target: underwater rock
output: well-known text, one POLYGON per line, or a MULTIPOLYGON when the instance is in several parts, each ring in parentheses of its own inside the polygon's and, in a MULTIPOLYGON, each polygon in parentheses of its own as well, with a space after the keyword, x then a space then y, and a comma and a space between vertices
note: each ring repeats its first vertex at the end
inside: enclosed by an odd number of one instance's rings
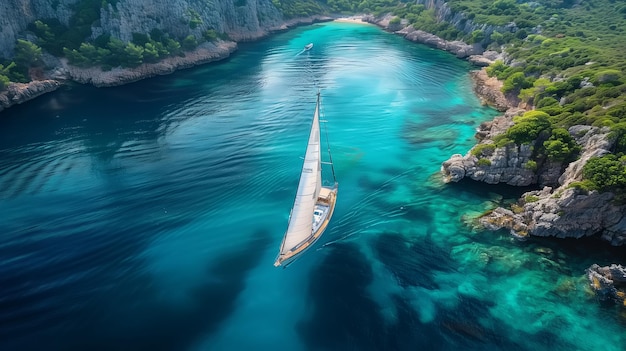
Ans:
POLYGON ((588 279, 591 287, 599 298, 601 301, 609 300, 613 301, 626 307, 626 267, 615 264, 609 266, 601 267, 596 264, 594 264, 586 270, 588 279))

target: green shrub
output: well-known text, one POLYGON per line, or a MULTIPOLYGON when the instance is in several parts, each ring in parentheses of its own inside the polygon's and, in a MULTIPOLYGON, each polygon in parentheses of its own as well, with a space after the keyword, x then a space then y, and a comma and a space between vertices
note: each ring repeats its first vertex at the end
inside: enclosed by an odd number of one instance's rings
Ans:
POLYGON ((553 128, 550 138, 543 143, 543 147, 545 148, 546 155, 550 160, 562 162, 568 162, 574 159, 580 151, 580 147, 571 136, 568 131, 563 128, 553 128))
POLYGON ((493 140, 497 148, 505 147, 509 145, 514 143, 512 140, 507 137, 506 132, 505 134, 501 134, 494 137, 493 140))
POLYGON ((604 156, 591 158, 583 167, 583 178, 590 181, 594 186, 596 188, 601 191, 613 191, 619 193, 624 193, 626 190, 626 156, 619 157, 614 154, 609 154, 604 156))
POLYGON ((539 197, 534 195, 526 195, 524 199, 525 203, 530 203, 537 202, 539 199, 539 197))
POLYGON ((40 47, 35 44, 31 42, 26 40, 18 39, 15 49, 15 54, 14 59, 16 64, 28 67, 33 65, 37 65, 41 63, 42 51, 40 47))
POLYGON ((551 126, 548 114, 543 111, 527 111, 523 116, 519 116, 514 119, 515 124, 506 131, 506 137, 519 145, 525 143, 529 143, 537 139, 541 131, 548 130, 551 126))
POLYGON ((214 30, 210 29, 212 30, 206 30, 203 34, 204 39, 208 41, 216 41, 218 38, 218 33, 214 30))
POLYGON ((196 39, 193 35, 188 35, 190 36, 185 37, 183 41, 181 47, 182 45, 183 50, 188 51, 190 51, 196 48, 198 44, 197 40, 196 39))
MULTIPOLYGON (((189 26, 192 30, 196 28, 203 23, 202 19, 198 12, 192 9, 188 9, 187 14, 190 18, 189 22, 189 26)), ((245 6, 246 4, 246 0, 238 0, 235 2, 235 6, 245 6)))
POLYGON ((491 162, 488 158, 481 158, 477 161, 477 165, 480 167, 484 167, 491 166, 492 163, 491 162))
POLYGON ((582 180, 584 181, 577 182, 573 182, 568 185, 567 188, 572 188, 576 189, 585 193, 588 193, 589 191, 596 190, 596 185, 592 182, 588 180, 582 180))
MULTIPOLYGON (((10 81, 8 77, 4 75, 0 74, 0 91, 3 90, 9 85, 10 81)), ((1 68, 1 64, 0 66, 1 68)))
POLYGON ((523 89, 532 87, 532 78, 527 78, 523 72, 517 72, 510 75, 504 82, 502 88, 502 93, 507 93, 516 91, 518 92, 523 89))
POLYGON ((537 169, 537 162, 533 160, 529 160, 524 164, 524 168, 525 168, 532 171, 536 171, 537 169))
POLYGON ((618 83, 622 77, 622 73, 618 70, 612 69, 608 69, 610 70, 604 70, 597 73, 596 74, 595 79, 599 84, 610 83, 618 83))
POLYGON ((472 155, 479 157, 486 156, 493 154, 494 149, 495 151, 496 145, 494 144, 478 144, 471 151, 472 155))

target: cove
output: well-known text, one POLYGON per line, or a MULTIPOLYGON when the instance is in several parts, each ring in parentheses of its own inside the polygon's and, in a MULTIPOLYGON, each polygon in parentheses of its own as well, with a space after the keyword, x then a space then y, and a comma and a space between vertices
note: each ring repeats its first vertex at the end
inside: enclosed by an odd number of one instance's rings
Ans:
POLYGON ((622 350, 624 343, 624 318, 612 307, 598 304, 585 288, 584 269, 593 263, 605 265, 625 255, 594 241, 514 240, 505 232, 485 232, 472 226, 472 218, 502 202, 513 201, 523 190, 470 183, 442 185, 439 165, 453 153, 464 153, 474 142, 475 127, 498 113, 481 105, 470 89, 469 65, 447 53, 416 45, 372 26, 333 22, 298 28, 256 43, 246 43, 228 60, 116 88, 98 89, 82 86, 66 88, 3 112, 0 129, 0 345, 9 350, 231 350, 283 348, 289 350, 406 350, 425 349, 536 350, 622 350), (275 269, 272 264, 287 223, 318 88, 321 92, 340 190, 333 222, 317 245, 287 269, 275 269), (313 50, 300 53, 309 42, 315 43, 313 50))

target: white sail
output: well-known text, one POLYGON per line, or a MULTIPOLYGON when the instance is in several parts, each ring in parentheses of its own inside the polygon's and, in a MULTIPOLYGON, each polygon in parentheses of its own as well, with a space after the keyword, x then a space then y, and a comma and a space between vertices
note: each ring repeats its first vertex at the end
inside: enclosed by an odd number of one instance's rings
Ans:
POLYGON ((299 183, 286 234, 280 250, 280 255, 285 254, 296 248, 312 236, 312 215, 321 187, 321 166, 320 143, 319 112, 319 94, 318 96, 314 116, 299 183))

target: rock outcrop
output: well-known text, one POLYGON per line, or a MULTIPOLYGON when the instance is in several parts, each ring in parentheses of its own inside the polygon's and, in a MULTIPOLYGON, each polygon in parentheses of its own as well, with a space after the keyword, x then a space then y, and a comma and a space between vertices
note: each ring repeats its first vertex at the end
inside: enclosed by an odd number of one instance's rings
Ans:
POLYGON ((421 43, 443 50, 450 52, 457 56, 459 58, 466 58, 472 55, 477 55, 482 54, 484 50, 480 44, 470 45, 462 41, 447 41, 435 35, 419 30, 414 29, 411 25, 403 29, 395 32, 398 34, 402 35, 407 39, 411 41, 421 43))
POLYGON ((433 34, 425 32, 421 30, 417 30, 411 25, 407 25, 406 20, 398 24, 391 24, 391 20, 395 16, 388 14, 381 17, 376 17, 372 15, 363 16, 362 21, 375 24, 385 29, 401 36, 410 41, 424 44, 438 49, 447 51, 452 53, 459 58, 466 58, 473 56, 476 61, 480 60, 489 61, 489 59, 482 56, 483 50, 481 44, 470 45, 462 41, 447 41, 433 34))
MULTIPOLYGON (((514 105, 514 102, 508 100, 501 91, 503 83, 495 77, 489 77, 485 69, 470 71, 473 84, 473 89, 477 95, 485 105, 491 105, 499 111, 503 112, 508 110, 510 106, 514 105)), ((499 55, 493 55, 492 52, 485 52, 482 57, 484 57, 489 60, 496 60, 499 55)))
POLYGON ((558 185, 554 187, 545 187, 541 190, 533 191, 523 194, 518 205, 514 207, 515 211, 498 208, 480 219, 480 223, 491 229, 508 228, 514 236, 523 237, 527 235, 540 236, 552 236, 562 238, 579 238, 594 235, 599 235, 605 240, 616 246, 626 244, 626 205, 613 204, 614 195, 609 192, 587 191, 571 184, 582 180, 582 168, 589 158, 606 154, 612 145, 608 129, 586 126, 574 126, 569 129, 570 134, 576 137, 576 141, 582 146, 582 154, 578 160, 569 164, 558 180, 558 185))
POLYGON ((54 80, 42 80, 40 81, 33 81, 27 84, 19 83, 11 83, 6 90, 0 93, 0 111, 12 106, 31 100, 43 94, 54 91, 61 86, 61 82, 54 80))
POLYGON ((538 166, 532 157, 536 144, 543 142, 539 140, 534 143, 521 145, 511 144, 498 148, 493 141, 494 137, 503 133, 514 123, 512 118, 522 114, 526 110, 513 106, 515 103, 506 98, 500 91, 501 83, 497 79, 488 77, 484 69, 481 70, 472 72, 474 84, 474 89, 485 103, 495 107, 501 111, 505 111, 504 115, 500 116, 489 122, 482 123, 476 133, 476 138, 481 141, 471 149, 465 156, 458 154, 452 155, 450 159, 442 163, 441 171, 445 182, 457 182, 466 177, 491 184, 504 183, 516 186, 527 186, 532 184, 553 185, 557 182, 562 167, 560 163, 543 162, 538 166))
POLYGON ((590 286, 594 291, 600 300, 604 301, 609 300, 613 301, 625 307, 626 307, 626 267, 621 265, 613 264, 609 266, 601 267, 596 264, 594 264, 586 270, 590 286))
POLYGON ((483 70, 471 74, 475 81, 475 90, 484 102, 501 110, 509 107, 504 114, 489 122, 481 123, 475 137, 480 141, 465 156, 457 154, 442 163, 441 172, 445 182, 454 182, 467 178, 492 184, 501 183, 518 186, 537 185, 543 189, 524 193, 518 203, 510 209, 497 208, 478 220, 484 227, 494 230, 504 228, 509 229, 512 235, 522 238, 529 235, 538 236, 552 236, 562 238, 579 238, 587 236, 596 235, 616 246, 626 244, 626 206, 613 203, 613 193, 600 193, 596 191, 586 191, 573 184, 582 180, 582 169, 590 158, 604 155, 610 152, 613 142, 609 135, 609 129, 587 126, 574 126, 568 129, 569 133, 582 148, 579 158, 567 165, 543 159, 533 163, 532 150, 544 140, 538 140, 526 145, 511 144, 503 147, 496 147, 493 138, 505 132, 513 123, 513 117, 526 111, 516 106, 516 102, 501 95, 499 83, 488 78, 483 70))

